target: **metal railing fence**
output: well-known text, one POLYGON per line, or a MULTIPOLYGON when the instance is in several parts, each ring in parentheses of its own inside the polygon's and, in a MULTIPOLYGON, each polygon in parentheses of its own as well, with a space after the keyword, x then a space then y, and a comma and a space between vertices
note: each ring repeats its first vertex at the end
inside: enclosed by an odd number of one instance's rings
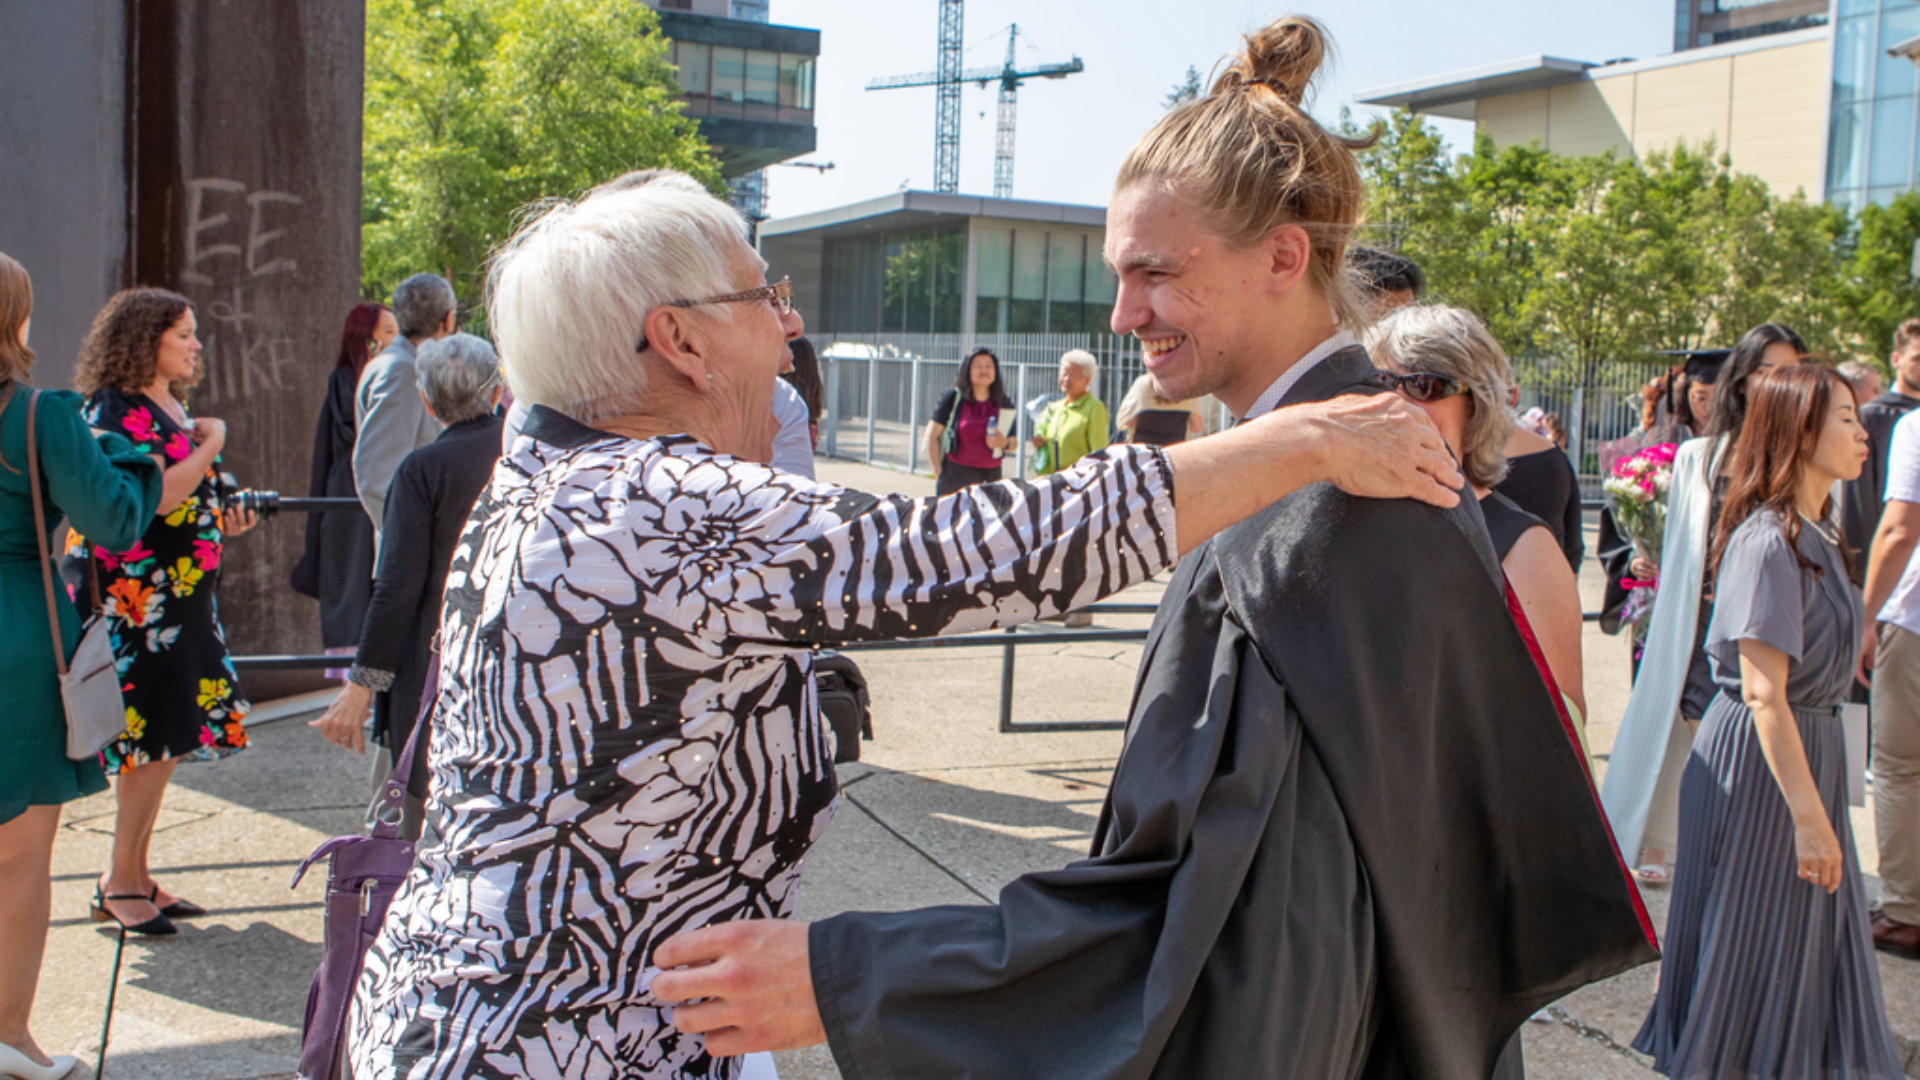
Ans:
MULTIPOLYGON (((1055 394, 1059 356, 1073 348, 1086 349, 1096 357, 1101 371, 1093 392, 1115 413, 1128 387, 1144 372, 1137 339, 1106 334, 989 335, 866 333, 823 336, 819 341, 827 413, 820 426, 820 454, 900 471, 929 472, 922 435, 939 395, 954 384, 961 358, 977 345, 992 348, 1001 361, 1002 378, 1016 404, 1022 406, 1045 394, 1055 394)), ((1640 428, 1640 387, 1661 368, 1622 360, 1579 367, 1550 358, 1522 357, 1515 360, 1521 411, 1536 406, 1559 415, 1569 431, 1569 451, 1587 498, 1599 498, 1599 447, 1640 428)), ((1009 461, 1011 475, 1025 476, 1028 455, 1022 452, 1009 461)), ((1223 407, 1207 416, 1209 431, 1231 422, 1223 407)), ((1030 420, 1020 409, 1020 443, 1024 445, 1030 420)))

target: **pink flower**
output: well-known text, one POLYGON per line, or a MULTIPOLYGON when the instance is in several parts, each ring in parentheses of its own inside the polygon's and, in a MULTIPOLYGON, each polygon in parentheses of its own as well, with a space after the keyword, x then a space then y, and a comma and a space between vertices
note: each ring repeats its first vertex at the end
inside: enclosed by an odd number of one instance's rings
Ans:
POLYGON ((168 441, 166 445, 166 456, 172 460, 177 461, 185 460, 191 453, 193 448, 191 442, 184 433, 176 432, 168 441))
POLYGON ((221 554, 221 546, 209 540, 195 540, 194 544, 196 561, 200 570, 209 571, 219 567, 221 554))
POLYGON ((154 439, 155 433, 152 415, 146 407, 142 406, 132 410, 123 418, 123 428, 138 442, 144 443, 154 439))

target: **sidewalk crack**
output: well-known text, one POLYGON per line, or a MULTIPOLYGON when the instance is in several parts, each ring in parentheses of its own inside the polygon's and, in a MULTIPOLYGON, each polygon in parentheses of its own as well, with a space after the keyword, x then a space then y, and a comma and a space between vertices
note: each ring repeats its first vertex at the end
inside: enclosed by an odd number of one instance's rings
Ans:
POLYGON ((880 817, 876 812, 847 790, 854 785, 850 783, 842 787, 842 796, 859 809, 884 830, 947 875, 982 901, 993 904, 993 899, 919 845, 904 835, 880 817))

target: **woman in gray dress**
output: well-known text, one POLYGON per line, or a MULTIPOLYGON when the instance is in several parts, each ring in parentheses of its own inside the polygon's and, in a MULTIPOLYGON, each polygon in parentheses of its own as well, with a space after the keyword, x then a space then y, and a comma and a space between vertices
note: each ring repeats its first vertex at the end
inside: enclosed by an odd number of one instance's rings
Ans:
POLYGON ((1729 488, 1709 565, 1718 565, 1716 597, 1706 642, 1716 689, 1682 776, 1675 880, 1658 995, 1633 1046, 1653 1056, 1656 1070, 1673 1077, 1902 1077, 1902 1068, 1887 1023, 1847 807, 1846 758, 1839 713, 1863 630, 1863 608, 1830 515, 1832 484, 1858 475, 1867 451, 1852 395, 1837 373, 1801 365, 1772 372, 1749 385, 1749 416, 1734 450, 1729 488))

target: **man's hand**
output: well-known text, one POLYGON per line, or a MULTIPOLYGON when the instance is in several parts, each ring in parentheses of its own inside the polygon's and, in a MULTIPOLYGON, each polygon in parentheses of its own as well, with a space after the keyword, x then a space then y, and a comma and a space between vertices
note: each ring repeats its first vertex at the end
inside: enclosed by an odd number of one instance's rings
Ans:
POLYGON ((681 1032, 704 1035, 708 1052, 719 1057, 753 1052, 792 1049, 821 1043, 826 1039, 810 977, 807 924, 788 920, 752 920, 720 924, 675 935, 657 947, 652 961, 663 971, 652 981, 652 994, 663 1003, 696 1002, 673 1007, 670 1022, 681 1032))
POLYGON ((1856 679, 1864 686, 1871 687, 1873 669, 1875 665, 1879 638, 1879 622, 1870 620, 1863 635, 1862 646, 1857 662, 1856 679))
POLYGON ((1443 508, 1457 505, 1465 480, 1450 450, 1426 415, 1394 394, 1350 396, 1276 410, 1254 422, 1309 418, 1319 432, 1323 448, 1323 479, 1351 494, 1375 498, 1414 498, 1443 508))
POLYGON ((308 722, 308 726, 317 729, 331 744, 365 755, 364 724, 369 711, 373 690, 357 684, 348 683, 342 689, 333 702, 321 717, 308 722))

